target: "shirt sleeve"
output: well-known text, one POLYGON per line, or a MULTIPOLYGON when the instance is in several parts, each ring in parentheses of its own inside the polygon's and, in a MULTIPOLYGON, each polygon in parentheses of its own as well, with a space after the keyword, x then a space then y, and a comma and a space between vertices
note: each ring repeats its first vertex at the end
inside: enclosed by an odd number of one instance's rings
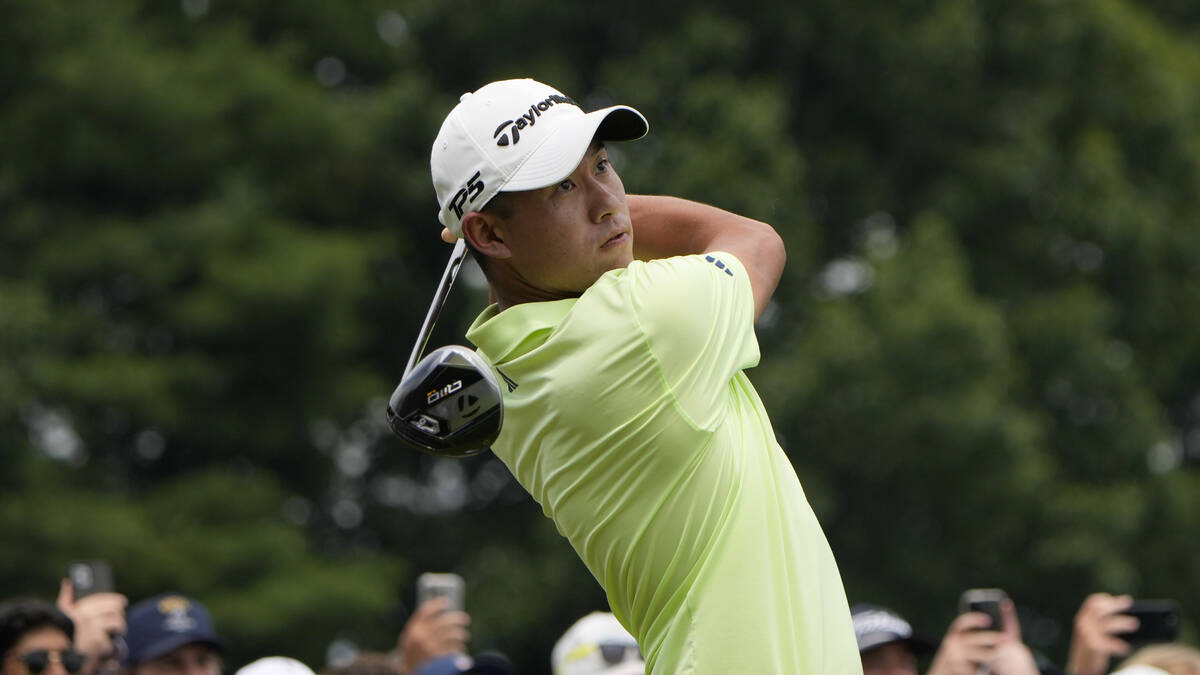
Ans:
POLYGON ((754 330, 754 298, 749 279, 740 261, 730 253, 715 252, 631 264, 627 271, 631 282, 630 293, 635 318, 670 390, 686 413, 699 428, 714 429, 726 413, 730 383, 737 373, 758 364, 760 354, 754 330))

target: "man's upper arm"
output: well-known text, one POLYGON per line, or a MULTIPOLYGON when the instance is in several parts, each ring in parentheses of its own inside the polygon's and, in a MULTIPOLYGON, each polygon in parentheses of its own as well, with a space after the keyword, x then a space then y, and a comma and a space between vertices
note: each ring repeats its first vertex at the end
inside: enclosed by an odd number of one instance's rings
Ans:
POLYGON ((636 257, 647 260, 699 253, 727 252, 735 256, 744 266, 753 294, 756 319, 764 311, 779 281, 786 259, 784 243, 776 231, 768 224, 708 205, 674 197, 650 195, 629 195, 628 201, 635 231, 634 242, 636 257))
POLYGON ((634 263, 626 271, 631 281, 630 291, 636 320, 660 369, 666 385, 695 424, 701 428, 712 428, 724 414, 730 380, 740 371, 758 364, 759 352, 754 330, 754 295, 750 281, 742 262, 728 252, 712 253, 668 258, 645 263, 634 263))

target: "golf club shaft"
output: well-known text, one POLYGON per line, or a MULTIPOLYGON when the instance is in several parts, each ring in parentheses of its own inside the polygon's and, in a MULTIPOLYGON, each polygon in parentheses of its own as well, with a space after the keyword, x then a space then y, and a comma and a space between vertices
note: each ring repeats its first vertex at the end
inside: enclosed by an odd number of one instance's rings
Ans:
POLYGON ((455 280, 466 255, 466 247, 465 240, 460 238, 455 244, 440 281, 433 301, 428 311, 418 337, 404 371, 404 377, 410 373, 423 353, 447 296, 455 280))

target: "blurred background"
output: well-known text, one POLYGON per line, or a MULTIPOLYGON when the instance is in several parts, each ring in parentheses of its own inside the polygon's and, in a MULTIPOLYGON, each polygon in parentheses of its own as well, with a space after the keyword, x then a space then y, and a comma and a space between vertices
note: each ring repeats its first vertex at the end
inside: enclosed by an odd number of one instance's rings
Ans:
MULTIPOLYGON (((650 136, 612 152, 628 191, 695 198, 775 224, 789 246, 787 272, 758 329, 764 360, 751 373, 838 558, 850 601, 888 604, 926 633, 941 636, 965 587, 1002 586, 1018 605, 1028 645, 1062 664, 1074 611, 1092 590, 1181 600, 1187 640, 1196 642, 1200 585, 1200 4, 1186 0, 851 0, 573 3, 410 0, 106 0, 0 0, 0 597, 33 594, 52 601, 70 559, 106 558, 131 602, 170 588, 201 598, 234 645, 232 668, 269 653, 294 655, 317 669, 348 649, 389 649, 413 606, 413 579, 424 570, 462 573, 476 649, 503 649, 525 673, 548 673, 550 645, 579 615, 606 607, 602 591, 541 511, 491 454, 454 462, 408 452, 387 434, 382 416, 445 262, 427 160, 433 136, 459 94, 494 79, 527 75, 553 84, 591 109, 617 101, 638 107, 651 121, 650 136)), ((465 270, 432 341, 455 343, 486 300, 481 274, 465 270)))

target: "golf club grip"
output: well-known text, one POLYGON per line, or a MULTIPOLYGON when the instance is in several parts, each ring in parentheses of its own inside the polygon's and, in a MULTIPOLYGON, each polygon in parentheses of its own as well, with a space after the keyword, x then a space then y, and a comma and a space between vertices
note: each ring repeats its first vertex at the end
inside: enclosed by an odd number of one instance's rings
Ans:
POLYGON ((466 246, 465 239, 460 238, 455 244, 440 281, 433 302, 428 311, 418 337, 404 371, 404 377, 410 373, 421 356, 430 337, 446 298, 456 278, 466 254, 466 246))

